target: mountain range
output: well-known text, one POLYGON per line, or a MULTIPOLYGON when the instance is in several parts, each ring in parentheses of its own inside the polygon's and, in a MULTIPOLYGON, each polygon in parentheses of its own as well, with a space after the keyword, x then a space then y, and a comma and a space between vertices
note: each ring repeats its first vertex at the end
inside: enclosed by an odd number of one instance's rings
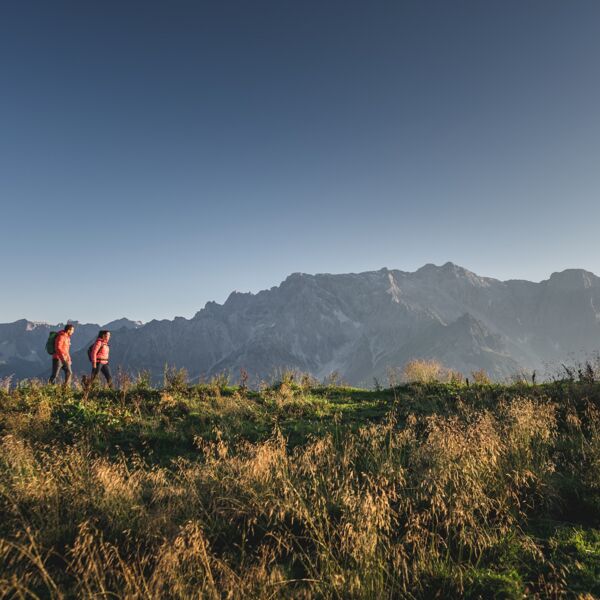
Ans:
MULTIPOLYGON (((600 350, 600 277, 581 269, 563 270, 538 283, 522 280, 500 280, 480 276, 450 262, 438 267, 430 263, 414 272, 386 269, 355 274, 292 274, 279 285, 255 294, 233 292, 222 305, 210 301, 190 319, 154 320, 144 324, 124 319, 102 326, 115 332, 111 340, 111 364, 133 372, 148 369, 155 379, 161 379, 165 364, 186 368, 192 379, 199 380, 226 371, 235 379, 244 368, 254 381, 271 378, 282 368, 293 368, 323 378, 334 372, 350 384, 371 385, 374 378, 385 382, 389 368, 400 367, 413 358, 433 358, 465 374, 484 368, 494 379, 503 379, 520 370, 537 370, 541 373, 575 355, 584 357, 600 350)), ((43 347, 49 331, 57 327, 23 320, 0 326, 0 377, 12 374, 17 378, 45 376, 50 360, 43 347)), ((92 324, 78 324, 73 340, 74 368, 80 372, 90 369, 85 350, 100 327, 92 324)))

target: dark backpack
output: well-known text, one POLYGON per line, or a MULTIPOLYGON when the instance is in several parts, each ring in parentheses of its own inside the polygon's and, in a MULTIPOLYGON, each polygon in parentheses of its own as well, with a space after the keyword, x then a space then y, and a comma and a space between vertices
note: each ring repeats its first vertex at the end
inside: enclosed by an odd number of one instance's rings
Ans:
POLYGON ((56 337, 58 334, 58 332, 51 331, 49 334, 46 344, 46 350, 48 354, 53 355, 55 352, 55 347, 56 337))
POLYGON ((88 358, 91 363, 92 361, 92 353, 93 347, 95 344, 97 340, 96 340, 88 347, 87 354, 88 358))

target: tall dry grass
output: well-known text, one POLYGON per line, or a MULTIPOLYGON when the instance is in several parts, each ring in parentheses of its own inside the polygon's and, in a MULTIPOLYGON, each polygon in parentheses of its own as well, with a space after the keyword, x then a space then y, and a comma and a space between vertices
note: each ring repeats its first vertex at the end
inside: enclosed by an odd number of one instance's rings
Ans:
POLYGON ((414 359, 407 362, 402 369, 402 381, 409 383, 416 383, 427 384, 444 382, 458 384, 462 384, 464 380, 464 376, 460 372, 447 368, 440 362, 434 359, 414 359))
MULTIPOLYGON (((47 401, 40 395, 39 408, 6 427, 0 445, 0 598, 101 598, 428 598, 434 594, 459 595, 471 588, 481 569, 517 553, 522 561, 544 564, 544 547, 526 528, 533 517, 560 511, 564 496, 557 470, 573 469, 583 474, 581 484, 593 496, 600 482, 600 415, 592 405, 559 418, 560 404, 541 399, 516 397, 485 409, 461 406, 452 415, 409 415, 401 420, 392 411, 384 422, 322 435, 292 449, 278 430, 265 442, 229 441, 217 432, 212 441, 197 437, 195 455, 162 463, 138 454, 101 455, 83 439, 53 444, 31 441, 28 428, 49 417, 47 401)), ((558 572, 540 569, 527 591, 561 597, 568 585, 558 572)), ((286 385, 265 400, 274 406, 299 401, 286 385)), ((213 401, 227 411, 234 411, 233 403, 250 402, 242 396, 219 397, 213 401)), ((174 410, 174 388, 160 394, 160 411, 174 410)), ((524 582, 511 587, 515 598, 526 591, 524 582)))

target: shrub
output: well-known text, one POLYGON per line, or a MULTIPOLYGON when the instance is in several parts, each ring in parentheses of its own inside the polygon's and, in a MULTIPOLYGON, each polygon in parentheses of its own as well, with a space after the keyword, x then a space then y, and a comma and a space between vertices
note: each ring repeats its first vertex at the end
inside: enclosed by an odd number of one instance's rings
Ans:
POLYGON ((491 383, 491 381, 487 373, 484 369, 482 369, 475 371, 471 372, 472 383, 483 385, 487 385, 491 383))
POLYGON ((146 370, 142 370, 136 374, 134 381, 133 387, 138 391, 143 391, 150 390, 152 386, 152 379, 150 371, 146 370))
POLYGON ((189 383, 187 370, 183 368, 170 367, 165 364, 164 373, 164 386, 167 390, 183 392, 183 391, 187 390, 189 383))
POLYGON ((444 381, 447 377, 447 370, 439 361, 431 359, 430 360, 422 359, 414 359, 404 365, 402 373, 403 380, 410 383, 432 383, 444 381))
POLYGON ((10 391, 11 384, 13 377, 12 375, 11 375, 1 378, 0 379, 0 391, 7 393, 10 391))

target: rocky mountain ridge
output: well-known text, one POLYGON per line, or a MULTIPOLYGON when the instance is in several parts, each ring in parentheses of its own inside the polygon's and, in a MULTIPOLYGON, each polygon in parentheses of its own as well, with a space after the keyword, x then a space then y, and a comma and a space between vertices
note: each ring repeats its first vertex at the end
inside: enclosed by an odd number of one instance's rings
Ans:
MULTIPOLYGON (((308 371, 320 379, 335 371, 347 382, 370 386, 374 377, 385 382, 389 368, 400 367, 412 358, 434 358, 466 374, 482 368, 499 380, 521 369, 544 371, 548 364, 558 364, 573 354, 588 355, 600 349, 600 278, 579 268, 562 271, 539 283, 520 280, 503 281, 481 276, 450 262, 440 266, 428 264, 413 272, 386 269, 355 274, 291 274, 279 285, 255 294, 233 292, 222 305, 211 301, 190 319, 155 320, 138 327, 121 329, 111 342, 111 362, 133 372, 146 368, 159 380, 166 364, 185 367, 193 379, 206 378, 226 370, 235 378, 243 368, 256 380, 272 378, 282 367, 308 371)), ((75 358, 76 369, 88 370, 84 343, 75 358)), ((0 353, 5 338, 0 324, 0 353)), ((7 371, 3 365, 0 376, 7 371)))

